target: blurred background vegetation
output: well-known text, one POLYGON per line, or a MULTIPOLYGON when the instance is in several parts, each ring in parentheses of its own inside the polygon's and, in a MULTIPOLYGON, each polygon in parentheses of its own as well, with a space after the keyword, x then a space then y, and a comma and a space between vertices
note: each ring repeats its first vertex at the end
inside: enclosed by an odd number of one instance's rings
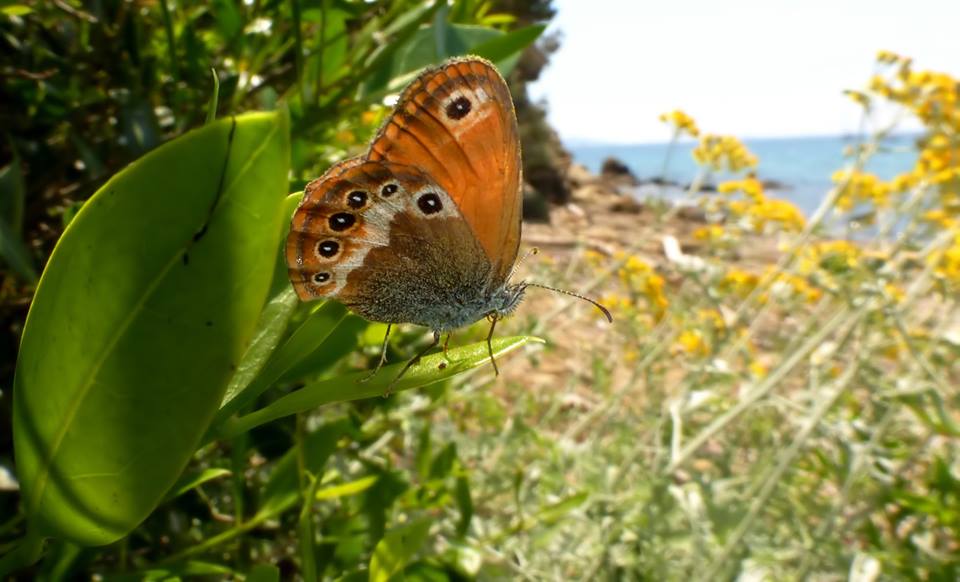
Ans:
MULTIPOLYGON (((613 251, 573 245, 566 262, 530 265, 537 279, 585 291, 603 291, 618 320, 615 332, 602 332, 538 298, 507 326, 551 338, 549 352, 526 358, 504 384, 477 373, 448 386, 344 405, 271 423, 238 438, 205 446, 196 454, 183 489, 125 540, 101 549, 54 542, 40 564, 22 576, 55 580, 99 574, 118 579, 231 576, 385 580, 401 572, 408 579, 727 579, 917 579, 956 580, 960 574, 960 473, 957 460, 960 344, 955 319, 960 278, 960 85, 949 75, 917 70, 908 58, 881 52, 877 74, 866 89, 848 93, 870 118, 877 103, 890 103, 922 121, 915 168, 889 182, 865 172, 865 160, 887 146, 891 128, 884 123, 850 150, 849 163, 812 217, 770 194, 752 173, 760 162, 734 137, 700 133, 693 119, 679 111, 662 116, 676 134, 698 138, 694 158, 706 178, 722 171, 738 174, 714 195, 700 196, 697 179, 686 194, 700 210, 686 227, 693 242, 666 258, 651 231, 613 251), (854 223, 876 228, 854 242, 829 238, 854 223), (569 365, 544 371, 548 357, 569 365)), ((542 199, 571 200, 567 154, 526 92, 559 40, 540 36, 553 13, 550 1, 468 0, 445 3, 320 0, 181 2, 55 0, 43 3, 0 2, 2 139, 0 157, 2 359, 0 371, 0 467, 13 468, 9 393, 20 333, 37 277, 64 227, 90 195, 125 164, 208 119, 213 101, 217 116, 286 106, 291 111, 293 169, 289 189, 294 192, 332 163, 361 150, 389 111, 383 100, 403 87, 418 69, 453 55, 476 52, 497 62, 509 79, 521 121, 526 179, 542 199)), ((353 319, 343 326, 340 369, 373 363, 383 329, 353 319)), ((7 480, 0 497, 0 554, 23 532, 17 494, 7 480)), ((411 351, 422 336, 410 329, 389 346, 392 361, 411 351)), ((638 211, 606 226, 627 233, 653 219, 638 211)), ((580 214, 569 222, 584 232, 596 225, 580 214)), ((602 222, 599 201, 577 200, 602 222)), ((677 215, 660 208, 657 229, 677 215)))

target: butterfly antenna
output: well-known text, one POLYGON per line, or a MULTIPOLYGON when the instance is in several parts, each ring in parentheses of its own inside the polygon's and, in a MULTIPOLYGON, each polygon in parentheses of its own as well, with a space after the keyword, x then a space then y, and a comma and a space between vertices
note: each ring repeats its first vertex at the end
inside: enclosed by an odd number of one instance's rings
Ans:
POLYGON ((612 316, 608 309, 597 301, 579 294, 569 291, 536 283, 524 283, 524 286, 541 288, 580 299, 588 302, 592 304, 600 310, 611 324, 613 321, 612 316))
POLYGON ((506 281, 510 281, 516 273, 523 262, 530 256, 539 254, 539 250, 537 247, 533 247, 526 252, 514 265, 506 281))

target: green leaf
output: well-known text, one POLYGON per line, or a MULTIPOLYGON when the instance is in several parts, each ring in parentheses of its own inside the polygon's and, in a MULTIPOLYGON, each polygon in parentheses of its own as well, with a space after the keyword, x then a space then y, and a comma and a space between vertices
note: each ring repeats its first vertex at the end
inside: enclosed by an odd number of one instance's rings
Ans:
POLYGON ((37 275, 35 270, 28 250, 9 224, 0 216, 0 256, 22 279, 34 284, 37 280, 37 275))
POLYGON ((464 537, 469 530, 470 523, 475 511, 470 488, 470 483, 466 476, 458 476, 455 483, 454 497, 460 514, 460 518, 457 524, 456 532, 459 537, 464 537))
POLYGON ((454 469, 457 458, 456 444, 451 442, 446 445, 434 458, 430 467, 429 474, 431 479, 442 479, 450 475, 454 469))
MULTIPOLYGON (((257 411, 226 422, 219 429, 219 438, 229 438, 272 420, 332 403, 382 396, 388 393, 388 388, 393 392, 416 388, 440 382, 473 368, 490 363, 486 342, 481 342, 468 346, 449 350, 449 360, 441 353, 424 356, 417 365, 412 366, 400 380, 393 382, 406 363, 399 363, 383 367, 375 377, 366 382, 358 382, 368 376, 368 372, 359 372, 313 382, 257 411)), ((492 343, 494 356, 498 357, 531 342, 543 343, 539 338, 526 336, 493 339, 492 343)))
POLYGON ((537 517, 541 522, 548 524, 552 524, 564 518, 569 513, 584 503, 589 497, 588 492, 581 492, 566 497, 558 501, 543 508, 538 512, 537 517))
POLYGON ((406 565, 423 544, 426 539, 431 523, 430 519, 425 518, 391 529, 377 545, 369 565, 369 582, 386 582, 406 565))
MULTIPOLYGON (((282 223, 269 300, 260 314, 254 335, 228 387, 221 407, 225 407, 249 388, 250 384, 256 380, 275 351, 286 331, 290 319, 300 302, 289 281, 284 251, 286 235, 289 231, 289 220, 285 219, 282 223)), ((289 218, 293 213, 300 201, 301 194, 295 194, 287 197, 284 204, 283 216, 289 218)), ((250 401, 255 395, 242 399, 237 403, 230 405, 230 410, 235 410, 240 403, 250 401)))
POLYGON ((334 486, 326 487, 317 491, 315 497, 316 500, 324 500, 350 496, 355 495, 367 490, 375 484, 380 477, 375 475, 362 478, 346 483, 334 486))
POLYGON ((515 65, 520 53, 528 46, 535 42, 547 27, 541 24, 515 30, 472 47, 471 53, 495 62, 503 75, 508 75, 515 65))
MULTIPOLYGON (((329 336, 335 332, 340 324, 347 316, 347 309, 337 302, 329 301, 318 306, 314 311, 291 335, 279 348, 272 348, 265 355, 270 357, 257 375, 243 388, 242 392, 227 400, 217 415, 217 424, 227 418, 268 389, 289 371, 318 350, 329 336)), ((296 300, 295 307, 299 300, 292 288, 288 286, 287 295, 293 294, 292 300, 296 300)))
POLYGON ((181 474, 217 408, 235 368, 249 341, 268 290, 277 248, 288 169, 288 122, 285 114, 251 114, 210 124, 159 148, 112 178, 85 204, 56 245, 39 285, 24 328, 15 379, 14 400, 14 437, 19 476, 33 530, 86 545, 107 544, 126 534, 149 514, 181 474))
POLYGON ((229 578, 236 573, 229 567, 217 563, 189 560, 161 568, 155 568, 136 574, 111 577, 111 580, 120 581, 130 580, 131 582, 140 580, 147 581, 164 581, 189 577, 204 576, 208 577, 229 578))
POLYGON ((425 67, 438 63, 448 58, 472 53, 472 48, 503 35, 499 30, 479 26, 442 23, 441 27, 427 26, 416 30, 409 39, 398 45, 389 45, 389 49, 377 54, 377 65, 372 75, 365 79, 360 93, 367 97, 373 97, 389 90, 399 90, 409 82, 411 77, 425 67))
POLYGON ((260 564, 252 568, 248 574, 245 582, 279 582, 280 578, 280 569, 276 566, 268 564, 260 564))
POLYGON ((210 123, 215 121, 219 103, 219 99, 220 81, 215 68, 210 69, 213 85, 210 99, 208 103, 206 119, 205 123, 210 123))
POLYGON ((19 155, 14 149, 12 162, 0 170, 0 219, 5 220, 15 236, 19 237, 22 233, 25 193, 25 189, 19 155))
POLYGON ((223 468, 209 468, 193 473, 184 473, 171 490, 165 496, 163 500, 165 502, 175 498, 205 483, 231 475, 231 471, 223 468))
POLYGON ((0 12, 7 16, 24 16, 32 13, 34 11, 30 6, 21 4, 14 4, 10 5, 5 5, 0 8, 0 12))

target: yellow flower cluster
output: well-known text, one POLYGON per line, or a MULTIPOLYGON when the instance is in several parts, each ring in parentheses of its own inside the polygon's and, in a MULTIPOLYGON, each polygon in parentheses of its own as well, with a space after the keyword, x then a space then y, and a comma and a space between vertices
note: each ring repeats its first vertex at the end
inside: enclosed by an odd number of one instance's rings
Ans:
POLYGON ((875 174, 859 171, 839 170, 832 175, 831 180, 841 188, 837 202, 837 206, 843 210, 849 210, 861 203, 872 204, 878 208, 889 207, 892 189, 891 185, 881 180, 875 174))
POLYGON ((881 51, 876 57, 881 64, 897 67, 893 78, 885 78, 880 75, 873 76, 869 88, 874 92, 909 108, 924 124, 935 132, 949 131, 953 133, 960 132, 960 84, 948 74, 929 71, 913 71, 911 59, 897 55, 888 51, 881 51))
POLYGON ((674 131, 678 135, 686 133, 692 137, 698 137, 700 133, 698 128, 694 119, 681 110, 674 110, 670 112, 659 115, 659 120, 674 127, 674 131))
POLYGON ((718 286, 719 290, 723 293, 733 295, 742 299, 747 297, 756 288, 760 281, 759 276, 749 272, 734 268, 727 272, 721 280, 718 286))
POLYGON ((774 226, 786 231, 793 232, 801 231, 805 225, 805 219, 801 211, 793 204, 784 200, 766 197, 762 183, 752 174, 741 180, 724 182, 718 185, 718 191, 724 194, 741 193, 749 199, 745 201, 730 201, 729 207, 734 215, 749 218, 755 232, 764 232, 768 226, 774 226))
POLYGON ((718 186, 718 192, 725 194, 735 193, 739 192, 756 201, 761 201, 765 197, 762 183, 754 175, 750 175, 742 180, 721 182, 718 186))
POLYGON ((921 218, 926 222, 933 224, 944 229, 950 229, 957 228, 960 224, 955 217, 945 211, 944 209, 936 208, 937 209, 932 209, 924 213, 921 218))
POLYGON ((816 243, 806 248, 799 262, 800 273, 807 274, 822 270, 832 273, 843 273, 856 269, 861 263, 862 252, 860 248, 847 240, 836 240, 816 243))
POLYGON ((932 255, 931 258, 935 263, 935 271, 937 276, 954 286, 960 285, 960 233, 957 233, 951 245, 938 255, 932 255))
POLYGON ((702 309, 697 312, 696 320, 691 322, 692 327, 684 328, 677 337, 671 351, 675 354, 681 353, 695 357, 701 357, 708 356, 712 350, 712 346, 720 336, 727 333, 727 327, 720 313, 713 309, 702 309))
POLYGON ((715 224, 710 224, 698 227, 694 230, 693 235, 694 239, 700 241, 712 244, 719 244, 725 237, 725 232, 722 226, 715 224))
POLYGON ((674 345, 671 350, 672 354, 684 353, 691 356, 705 356, 709 354, 709 347, 701 331, 696 329, 684 329, 678 336, 674 345))
POLYGON ((925 141, 920 153, 916 168, 916 172, 929 175, 932 183, 945 183, 960 177, 960 136, 947 137, 944 133, 935 134, 925 141))
MULTIPOLYGON (((635 255, 628 256, 618 272, 621 281, 627 288, 630 294, 644 300, 657 319, 662 316, 669 303, 665 294, 665 280, 654 269, 650 264, 635 255)), ((615 257, 623 259, 623 254, 615 257)))
POLYGON ((699 143, 694 149, 692 153, 693 158, 698 164, 707 166, 714 171, 726 170, 732 172, 738 172, 748 168, 754 168, 757 164, 757 158, 736 137, 707 134, 701 138, 699 143))
POLYGON ((798 232, 804 229, 805 219, 801 211, 793 204, 785 200, 765 198, 753 204, 737 201, 732 202, 730 206, 735 214, 748 217, 753 227, 756 232, 763 232, 771 225, 788 232, 798 232))

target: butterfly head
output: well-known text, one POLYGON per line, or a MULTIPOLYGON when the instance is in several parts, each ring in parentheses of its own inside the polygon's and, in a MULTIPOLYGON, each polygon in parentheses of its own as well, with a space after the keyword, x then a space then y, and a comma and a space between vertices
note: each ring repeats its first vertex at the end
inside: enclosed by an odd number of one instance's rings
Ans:
POLYGON ((515 284, 506 284, 494 297, 492 303, 493 309, 487 316, 500 319, 513 313, 522 301, 527 287, 527 282, 523 282, 515 284))

